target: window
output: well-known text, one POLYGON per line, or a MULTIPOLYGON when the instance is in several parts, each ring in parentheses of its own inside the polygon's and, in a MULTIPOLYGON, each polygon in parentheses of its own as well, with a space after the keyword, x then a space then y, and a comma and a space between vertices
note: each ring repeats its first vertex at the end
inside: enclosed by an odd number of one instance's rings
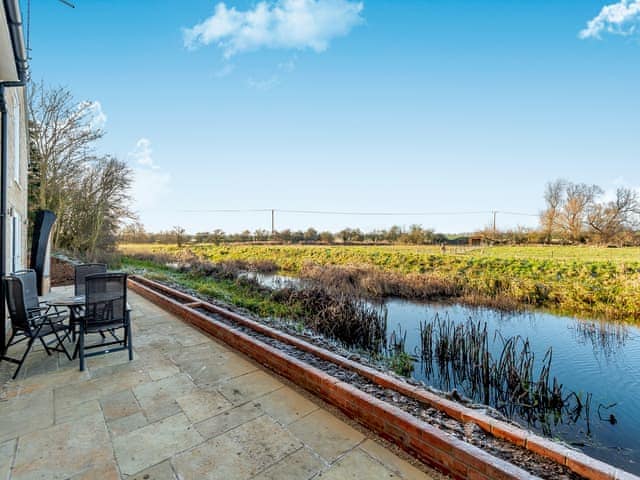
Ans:
POLYGON ((22 220, 20 214, 14 212, 12 219, 12 271, 14 272, 23 268, 22 261, 22 220))
POLYGON ((19 96, 16 92, 13 97, 14 102, 13 109, 13 119, 14 155, 14 181, 20 185, 20 156, 20 126, 21 122, 20 115, 21 111, 20 106, 19 96))

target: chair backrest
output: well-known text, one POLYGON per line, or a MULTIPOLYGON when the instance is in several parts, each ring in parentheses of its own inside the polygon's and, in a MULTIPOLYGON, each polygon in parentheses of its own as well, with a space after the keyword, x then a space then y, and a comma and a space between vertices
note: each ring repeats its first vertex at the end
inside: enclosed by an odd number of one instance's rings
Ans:
POLYGON ((2 279, 13 330, 20 330, 24 331, 30 335, 32 332, 28 313, 25 302, 23 280, 15 275, 6 276, 2 279))
POLYGON ((85 305, 84 321, 88 327, 111 323, 124 322, 126 317, 127 295, 127 273, 105 273, 86 276, 85 305))
POLYGON ((107 266, 104 264, 92 263, 94 264, 81 264, 75 266, 75 295, 77 296, 85 294, 85 280, 88 275, 107 273, 107 266))
POLYGON ((39 311, 39 303, 37 285, 37 276, 35 270, 29 269, 14 272, 13 276, 21 279, 22 281, 24 300, 27 311, 39 311))

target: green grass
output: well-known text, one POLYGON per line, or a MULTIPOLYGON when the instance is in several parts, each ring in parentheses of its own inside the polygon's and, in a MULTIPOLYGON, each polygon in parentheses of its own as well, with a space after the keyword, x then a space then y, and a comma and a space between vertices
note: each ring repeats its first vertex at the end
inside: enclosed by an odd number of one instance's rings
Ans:
POLYGON ((144 270, 146 277, 153 280, 174 282, 207 296, 229 304, 244 308, 262 317, 284 317, 297 318, 301 312, 294 306, 290 306, 273 300, 268 292, 263 292, 230 280, 213 279, 191 274, 178 272, 153 262, 134 259, 127 257, 122 257, 120 268, 130 271, 137 271, 144 270))
POLYGON ((443 255, 438 247, 422 246, 298 246, 250 245, 219 245, 199 244, 186 246, 181 249, 170 245, 143 245, 132 244, 119 246, 124 255, 144 252, 178 254, 187 249, 201 258, 214 262, 237 260, 255 262, 268 260, 276 263, 284 272, 295 274, 306 264, 329 265, 362 265, 383 271, 407 274, 426 274, 439 276, 457 282, 469 292, 487 297, 505 296, 522 304, 572 315, 640 322, 640 248, 608 248, 565 246, 485 247, 476 248, 449 247, 443 255))

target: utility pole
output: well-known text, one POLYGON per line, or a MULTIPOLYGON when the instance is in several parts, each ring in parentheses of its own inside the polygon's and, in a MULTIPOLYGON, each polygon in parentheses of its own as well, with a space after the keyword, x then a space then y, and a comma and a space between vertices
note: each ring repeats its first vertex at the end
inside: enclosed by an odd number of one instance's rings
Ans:
POLYGON ((273 238, 275 235, 275 210, 273 209, 271 209, 271 234, 273 238))
POLYGON ((493 213, 493 232, 494 242, 496 238, 497 228, 496 218, 498 212, 494 210, 492 213, 493 213))

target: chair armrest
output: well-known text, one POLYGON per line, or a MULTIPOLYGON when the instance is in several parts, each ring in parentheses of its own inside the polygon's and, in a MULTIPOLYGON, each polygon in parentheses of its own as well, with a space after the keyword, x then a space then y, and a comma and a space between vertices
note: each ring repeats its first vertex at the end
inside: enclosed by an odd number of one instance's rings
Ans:
POLYGON ((56 312, 48 312, 42 313, 38 316, 33 318, 32 321, 37 322, 42 322, 47 321, 51 322, 60 323, 66 319, 69 316, 64 312, 54 311, 56 312))

